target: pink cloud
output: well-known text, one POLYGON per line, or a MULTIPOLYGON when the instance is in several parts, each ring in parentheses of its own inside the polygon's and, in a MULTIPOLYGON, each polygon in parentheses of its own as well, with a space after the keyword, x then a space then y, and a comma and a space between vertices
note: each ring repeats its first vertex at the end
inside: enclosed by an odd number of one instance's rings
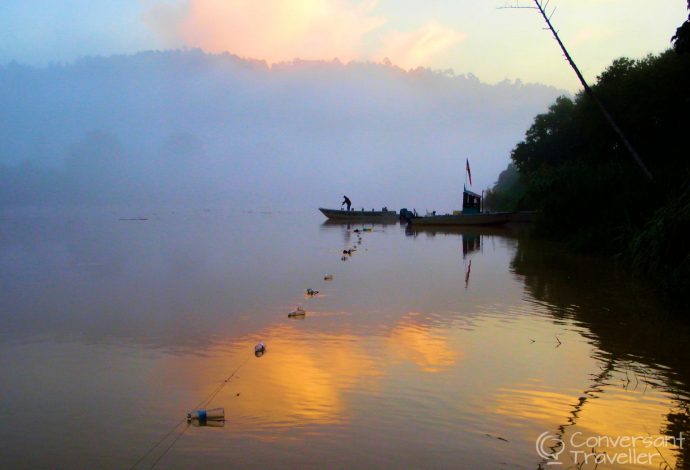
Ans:
POLYGON ((430 21, 413 32, 395 33, 386 38, 382 49, 378 54, 389 58, 392 62, 403 67, 409 68, 426 65, 435 57, 445 52, 451 47, 461 42, 466 38, 466 34, 445 26, 435 21, 430 21))
POLYGON ((146 0, 149 5, 145 20, 164 42, 167 47, 199 47, 208 52, 229 52, 245 57, 264 60, 273 63, 296 59, 330 60, 336 58, 345 61, 389 58, 396 64, 405 67, 428 65, 429 60, 463 40, 465 35, 432 20, 413 32, 393 32, 381 37, 387 19, 374 13, 379 0, 368 0, 355 3, 345 0, 182 0, 175 2, 156 0, 146 0))
POLYGON ((209 52, 229 51, 241 56, 262 59, 272 63, 289 60, 298 57, 304 59, 331 59, 337 57, 345 61, 361 57, 362 41, 365 36, 383 25, 386 20, 371 13, 377 2, 364 2, 354 5, 338 0, 190 0, 183 4, 155 4, 147 16, 147 20, 168 44, 175 46, 182 45, 201 48, 209 52))

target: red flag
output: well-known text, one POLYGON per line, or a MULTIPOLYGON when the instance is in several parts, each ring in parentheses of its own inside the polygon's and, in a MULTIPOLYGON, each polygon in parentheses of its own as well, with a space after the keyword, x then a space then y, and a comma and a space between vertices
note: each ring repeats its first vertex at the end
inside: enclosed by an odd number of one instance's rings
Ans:
POLYGON ((466 159, 466 169, 468 177, 469 177, 469 182, 471 186, 472 184, 472 179, 471 172, 468 159, 466 159))

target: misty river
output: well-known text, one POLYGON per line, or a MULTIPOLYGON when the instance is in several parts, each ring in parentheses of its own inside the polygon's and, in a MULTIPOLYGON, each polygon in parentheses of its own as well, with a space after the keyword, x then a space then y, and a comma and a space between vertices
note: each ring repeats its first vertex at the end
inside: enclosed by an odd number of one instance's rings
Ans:
POLYGON ((690 332, 649 288, 633 281, 607 261, 568 254, 561 246, 529 238, 524 227, 410 230, 403 225, 330 224, 316 211, 293 212, 245 211, 215 208, 192 210, 73 212, 60 215, 30 212, 3 215, 0 233, 0 393, 3 419, 0 425, 0 461, 5 468, 414 468, 687 468, 688 454, 683 438, 690 429, 690 332), (187 423, 185 416, 198 406, 225 408, 225 422, 187 423), (287 318, 300 305, 308 312, 303 318, 287 318), (261 340, 267 353, 255 358, 254 347, 261 340), (305 295, 306 288, 320 291, 316 296, 305 295))

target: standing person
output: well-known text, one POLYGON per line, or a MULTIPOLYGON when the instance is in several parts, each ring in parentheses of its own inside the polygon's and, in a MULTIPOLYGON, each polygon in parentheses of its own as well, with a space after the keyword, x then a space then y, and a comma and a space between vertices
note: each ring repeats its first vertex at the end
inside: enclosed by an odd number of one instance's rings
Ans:
POLYGON ((349 198, 347 196, 343 196, 344 198, 343 202, 341 204, 341 208, 343 204, 347 206, 347 211, 350 211, 351 206, 351 202, 349 198))

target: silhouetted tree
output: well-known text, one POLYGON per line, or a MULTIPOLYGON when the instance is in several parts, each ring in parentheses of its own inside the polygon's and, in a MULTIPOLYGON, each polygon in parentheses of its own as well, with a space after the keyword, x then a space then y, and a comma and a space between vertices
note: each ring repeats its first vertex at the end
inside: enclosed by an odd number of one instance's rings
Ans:
POLYGON ((504 171, 502 171, 492 188, 485 190, 484 195, 484 209, 494 211, 512 211, 529 208, 521 206, 521 200, 524 195, 525 189, 524 185, 520 179, 520 175, 515 164, 511 162, 504 171))
MULTIPOLYGON (((690 52, 690 14, 687 20, 677 29, 675 34, 672 39, 674 46, 675 51, 680 54, 686 53, 690 52)), ((688 0, 688 10, 690 10, 690 0, 688 0)))
MULTIPOLYGON (((543 114, 537 116, 522 142, 516 145, 511 156, 525 186, 521 204, 542 211, 538 228, 543 234, 568 241, 581 250, 626 254, 636 271, 657 276, 670 291, 687 292, 690 287, 690 248, 678 241, 687 237, 690 224, 690 162, 687 156, 686 131, 690 125, 690 116, 687 112, 690 94, 686 79, 690 74, 690 54, 679 55, 669 50, 657 56, 649 56, 639 60, 617 59, 599 77, 592 89, 615 115, 635 146, 643 153, 650 156, 649 165, 656 177, 657 185, 646 185, 615 134, 607 125, 596 105, 582 92, 573 99, 561 97, 543 114)), ((499 194, 490 194, 497 201, 499 194)))
POLYGON ((654 177, 648 168, 646 163, 642 160, 636 148, 622 129, 609 108, 605 105, 603 100, 587 82, 562 41, 557 31, 551 21, 555 8, 549 14, 547 11, 549 0, 534 0, 534 6, 524 6, 518 5, 505 7, 505 8, 530 9, 537 10, 545 21, 548 30, 550 30, 559 46, 564 56, 577 76, 584 89, 584 93, 589 96, 598 109, 601 114, 605 119, 606 124, 616 133, 620 142, 626 150, 628 154, 634 161, 650 182, 654 182, 654 177))

